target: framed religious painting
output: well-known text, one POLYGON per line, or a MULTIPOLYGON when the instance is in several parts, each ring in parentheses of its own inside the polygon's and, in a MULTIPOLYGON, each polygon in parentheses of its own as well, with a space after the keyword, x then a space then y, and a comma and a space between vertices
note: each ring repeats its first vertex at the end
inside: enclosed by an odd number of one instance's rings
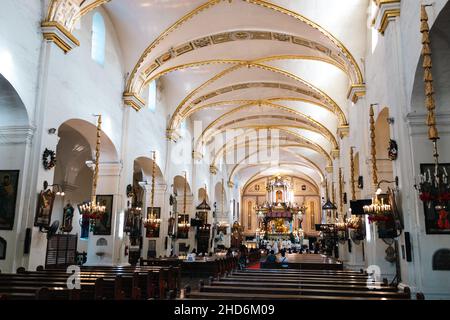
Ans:
POLYGON ((18 185, 19 177, 19 170, 0 170, 0 230, 12 230, 14 225, 17 194, 18 185))
POLYGON ((96 202, 100 204, 101 206, 105 206, 105 211, 101 218, 98 220, 95 226, 93 233, 95 235, 111 235, 111 227, 113 207, 113 195, 97 195, 96 198, 96 202))
POLYGON ((6 240, 1 237, 0 238, 0 260, 5 260, 6 258, 6 252, 7 244, 6 240))
POLYGON ((34 225, 36 227, 43 227, 48 228, 50 225, 53 208, 55 197, 55 192, 49 189, 43 190, 38 194, 38 198, 36 211, 34 225))
POLYGON ((158 238, 160 234, 161 216, 161 208, 159 207, 153 207, 155 208, 148 207, 147 210, 147 218, 145 226, 146 230, 146 237, 149 238, 158 238))
MULTIPOLYGON (((423 204, 425 219, 426 234, 450 234, 450 194, 443 192, 442 197, 444 200, 440 203, 434 200, 429 200, 424 198, 423 204)), ((429 176, 434 173, 435 169, 435 164, 420 164, 420 170, 422 175, 429 176)), ((439 167, 443 170, 450 173, 450 164, 440 164, 439 167)))

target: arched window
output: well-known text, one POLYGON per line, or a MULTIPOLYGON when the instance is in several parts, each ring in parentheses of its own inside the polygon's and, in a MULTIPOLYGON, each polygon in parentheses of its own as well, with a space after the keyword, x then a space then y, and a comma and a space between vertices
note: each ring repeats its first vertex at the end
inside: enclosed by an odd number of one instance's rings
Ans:
POLYGON ((148 97, 148 108, 153 112, 155 112, 156 108, 157 90, 156 80, 154 80, 149 84, 148 97))
POLYGON ((248 202, 247 215, 247 227, 250 231, 252 227, 252 202, 250 201, 248 202))
POLYGON ((105 60, 105 56, 106 34, 105 25, 103 17, 99 12, 96 12, 93 17, 92 30, 92 41, 91 58, 99 64, 104 65, 105 60))

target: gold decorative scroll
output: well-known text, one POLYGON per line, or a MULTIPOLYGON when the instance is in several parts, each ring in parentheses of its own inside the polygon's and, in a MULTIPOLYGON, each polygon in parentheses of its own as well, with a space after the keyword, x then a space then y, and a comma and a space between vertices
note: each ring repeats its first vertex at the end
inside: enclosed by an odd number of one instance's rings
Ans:
POLYGON ((94 204, 96 203, 96 192, 98 180, 99 166, 100 150, 101 136, 101 132, 102 116, 98 114, 97 129, 97 136, 95 154, 94 169, 93 180, 91 198, 91 203, 94 204))
POLYGON ((356 200, 356 195, 355 178, 355 174, 354 153, 354 147, 351 147, 350 150, 350 170, 351 180, 351 184, 352 200, 356 200))
POLYGON ((369 113, 370 119, 370 132, 371 148, 372 164, 373 184, 375 188, 376 189, 378 185, 377 166, 376 154, 375 127, 374 112, 373 105, 371 105, 370 108, 370 115, 369 113))
POLYGON ((436 127, 435 106, 434 92, 432 70, 432 62, 429 32, 428 16, 425 7, 427 6, 423 5, 421 7, 421 26, 420 31, 422 34, 422 41, 423 49, 422 47, 423 65, 424 72, 425 94, 426 98, 425 103, 428 113, 426 122, 428 126, 428 138, 433 141, 435 141, 439 139, 438 131, 436 127))

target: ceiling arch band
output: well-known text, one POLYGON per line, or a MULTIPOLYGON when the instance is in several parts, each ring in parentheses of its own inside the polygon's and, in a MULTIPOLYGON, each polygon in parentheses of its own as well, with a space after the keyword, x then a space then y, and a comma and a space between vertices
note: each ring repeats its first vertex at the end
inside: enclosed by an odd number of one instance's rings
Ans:
MULTIPOLYGON (((182 17, 163 32, 145 49, 129 76, 124 94, 124 98, 131 97, 142 101, 137 90, 143 81, 145 81, 144 70, 148 70, 152 62, 150 55, 159 44, 171 33, 176 30, 186 22, 202 12, 222 2, 222 0, 210 0, 196 8, 182 17)), ((327 31, 319 25, 315 23, 303 16, 297 13, 266 1, 258 0, 242 0, 251 4, 258 5, 276 12, 284 14, 293 18, 320 32, 335 46, 342 58, 344 58, 352 79, 352 86, 358 86, 363 85, 364 81, 360 67, 350 52, 343 44, 327 31)))
MULTIPOLYGON (((347 125, 347 120, 343 111, 335 101, 325 93, 304 80, 286 71, 277 68, 256 63, 248 63, 246 67, 254 67, 266 70, 271 72, 278 73, 299 83, 307 89, 299 88, 297 89, 295 86, 286 84, 281 84, 274 82, 266 82, 275 86, 280 88, 297 92, 316 99, 328 106, 333 112, 339 116, 340 125, 344 126, 347 125)), ((169 139, 171 133, 175 131, 182 121, 182 115, 187 112, 183 109, 189 100, 190 100, 200 91, 219 79, 245 66, 243 65, 236 65, 217 74, 205 82, 189 93, 177 107, 172 116, 167 130, 169 139)), ((207 99, 230 91, 234 89, 246 89, 257 85, 253 83, 247 83, 245 88, 244 84, 235 84, 215 91, 202 96, 192 101, 191 105, 187 107, 188 112, 193 105, 197 104, 207 99)), ((269 85, 260 85, 263 86, 272 87, 269 85)))
POLYGON ((243 159, 233 167, 230 173, 228 178, 228 182, 233 182, 235 174, 241 170, 242 170, 249 167, 260 167, 261 165, 265 165, 269 166, 265 169, 267 169, 281 166, 282 164, 299 166, 308 168, 317 172, 322 179, 323 179, 324 176, 322 171, 314 165, 306 165, 305 163, 297 162, 291 162, 293 161, 285 162, 282 161, 278 162, 275 166, 272 162, 262 161, 257 163, 259 164, 244 164, 243 167, 239 168, 243 163, 245 161, 249 158, 255 154, 250 154, 244 159, 243 159))
POLYGON ((246 117, 242 117, 236 120, 234 120, 217 127, 215 134, 207 135, 210 130, 223 120, 232 115, 247 108, 254 104, 240 106, 222 115, 212 122, 203 130, 202 134, 198 137, 195 150, 198 150, 199 142, 203 143, 207 141, 219 132, 228 127, 239 122, 258 119, 268 118, 275 119, 275 118, 288 120, 301 123, 306 125, 305 129, 319 133, 323 136, 333 145, 334 149, 339 149, 339 145, 335 136, 323 125, 319 122, 304 114, 287 107, 277 104, 270 103, 266 101, 261 101, 259 105, 263 106, 278 109, 294 115, 293 117, 290 117, 278 115, 265 115, 257 114, 246 117))
MULTIPOLYGON (((326 159, 328 164, 330 164, 332 160, 331 155, 326 152, 322 147, 308 139, 299 135, 288 130, 283 129, 279 129, 280 132, 287 133, 294 136, 294 139, 283 139, 284 142, 292 142, 297 143, 299 147, 307 148, 314 151, 318 153, 326 159)), ((250 147, 257 147, 259 151, 261 147, 268 147, 266 146, 261 146, 257 144, 255 145, 251 143, 258 142, 258 139, 249 140, 247 144, 247 142, 236 144, 229 145, 234 142, 234 138, 226 142, 214 155, 211 165, 216 166, 219 157, 228 153, 232 146, 234 151, 240 148, 249 146, 250 147)), ((281 147, 286 145, 280 145, 281 147)))

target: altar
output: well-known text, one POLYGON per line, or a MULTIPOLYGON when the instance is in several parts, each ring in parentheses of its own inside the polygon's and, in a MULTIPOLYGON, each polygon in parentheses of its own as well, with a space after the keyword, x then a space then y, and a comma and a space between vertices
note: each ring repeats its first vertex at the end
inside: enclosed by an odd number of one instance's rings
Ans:
POLYGON ((303 219, 305 208, 293 202, 293 191, 291 181, 290 181, 279 176, 274 179, 267 181, 267 194, 265 203, 255 208, 259 219, 258 238, 266 240, 290 240, 294 242, 302 241, 299 236, 303 234, 301 227, 301 223, 303 219))

